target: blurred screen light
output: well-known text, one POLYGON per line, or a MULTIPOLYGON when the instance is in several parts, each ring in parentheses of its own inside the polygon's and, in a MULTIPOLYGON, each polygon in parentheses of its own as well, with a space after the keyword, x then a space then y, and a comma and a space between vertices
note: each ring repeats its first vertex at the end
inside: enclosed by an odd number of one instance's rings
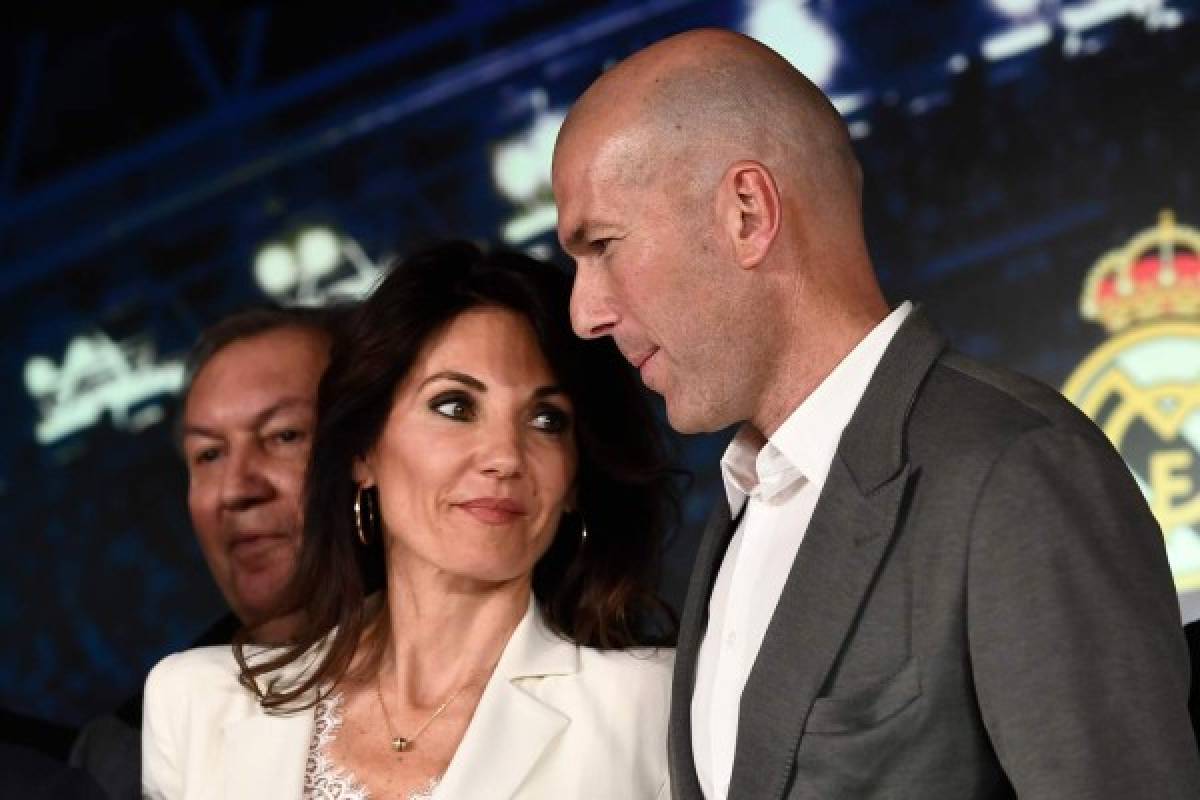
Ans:
POLYGON ((323 276, 332 272, 340 263, 342 256, 338 238, 334 232, 325 227, 317 227, 304 230, 297 236, 295 252, 301 269, 306 276, 323 276))
POLYGON ((744 33, 776 51, 812 81, 823 88, 828 87, 839 59, 839 47, 837 39, 811 12, 805 3, 794 0, 754 0, 750 4, 748 13, 742 27, 744 33))
POLYGON ((501 235, 508 244, 520 244, 553 229, 558 221, 552 194, 552 166, 554 146, 566 114, 563 110, 549 111, 544 109, 545 99, 544 92, 535 92, 533 98, 535 110, 533 123, 529 129, 495 145, 492 154, 492 176, 497 189, 518 209, 517 213, 503 225, 501 235))
POLYGON ((1149 13, 1151 6, 1160 6, 1161 3, 1138 2, 1137 0, 1094 0, 1090 2, 1063 7, 1060 12, 1061 23, 1068 31, 1077 32, 1099 26, 1140 10, 1144 13, 1149 13))
POLYGON ((970 64, 968 57, 962 53, 956 53, 947 60, 946 65, 946 69, 953 74, 960 74, 966 70, 970 64))
POLYGON ((295 286, 300 280, 300 267, 291 248, 279 243, 272 243, 261 248, 255 259, 254 275, 261 288, 266 292, 273 295, 285 292, 295 286))
POLYGON ((555 205, 549 203, 537 207, 512 219, 504 225, 502 235, 505 241, 511 243, 517 243, 524 242, 553 229, 557 223, 557 215, 555 205))
POLYGON ((991 6, 996 10, 1004 14, 1012 16, 1027 16, 1039 10, 1042 4, 1041 0, 990 0, 991 6))
POLYGON ((253 271, 260 288, 275 301, 287 306, 319 307, 333 303, 352 302, 366 298, 382 278, 383 269, 370 258, 359 243, 350 236, 326 226, 311 226, 263 245, 255 260, 253 271))
POLYGON ((540 194, 548 194, 550 190, 553 151, 558 132, 565 118, 565 111, 538 112, 531 129, 497 145, 493 153, 493 179, 498 189, 513 202, 520 205, 527 205, 536 202, 540 194))
POLYGON ((998 61, 1013 57, 1045 45, 1053 39, 1053 28, 1043 20, 1033 23, 1023 25, 986 38, 980 47, 984 58, 990 61, 998 61))
POLYGON ((39 409, 39 419, 33 431, 38 444, 50 445, 106 420, 116 429, 137 432, 163 419, 165 414, 156 401, 160 396, 177 393, 183 384, 184 364, 179 358, 157 360, 153 343, 147 340, 133 340, 119 344, 100 331, 76 336, 68 343, 61 365, 42 355, 33 355, 25 362, 24 375, 27 390, 39 409))
POLYGON ((834 96, 829 99, 841 116, 848 116, 866 107, 873 99, 872 93, 868 91, 861 91, 859 92, 834 96))
POLYGON ((58 367, 50 358, 43 356, 33 356, 27 362, 24 369, 24 380, 28 393, 32 396, 36 396, 48 394, 54 391, 58 383, 58 367))
POLYGON ((1179 27, 1184 21, 1183 13, 1177 9, 1160 7, 1156 5, 1156 7, 1148 10, 1146 14, 1146 28, 1151 31, 1170 30, 1179 27))

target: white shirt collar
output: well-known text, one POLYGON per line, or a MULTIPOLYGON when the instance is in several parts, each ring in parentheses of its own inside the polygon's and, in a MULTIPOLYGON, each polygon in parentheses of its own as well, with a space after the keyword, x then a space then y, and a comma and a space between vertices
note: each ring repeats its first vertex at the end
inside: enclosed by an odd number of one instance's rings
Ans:
POLYGON ((896 332, 912 310, 912 304, 906 300, 865 336, 794 411, 764 444, 760 433, 748 423, 743 424, 726 450, 721 462, 722 475, 731 515, 737 516, 748 497, 755 496, 768 503, 785 502, 803 480, 823 486, 843 431, 855 411, 878 364, 896 332))

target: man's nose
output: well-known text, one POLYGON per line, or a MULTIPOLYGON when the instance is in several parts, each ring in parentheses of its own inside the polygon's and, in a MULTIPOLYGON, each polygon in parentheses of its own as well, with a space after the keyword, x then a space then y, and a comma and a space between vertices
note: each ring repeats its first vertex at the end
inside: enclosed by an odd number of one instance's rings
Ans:
POLYGON ((272 493, 272 487, 264 469, 263 459, 265 455, 252 447, 232 448, 227 458, 221 478, 221 502, 224 509, 231 510, 244 509, 269 499, 272 493))
POLYGON ((577 336, 586 339, 592 339, 611 334, 619 318, 613 300, 605 282, 598 269, 585 267, 581 265, 577 268, 570 299, 570 314, 573 328, 577 336))

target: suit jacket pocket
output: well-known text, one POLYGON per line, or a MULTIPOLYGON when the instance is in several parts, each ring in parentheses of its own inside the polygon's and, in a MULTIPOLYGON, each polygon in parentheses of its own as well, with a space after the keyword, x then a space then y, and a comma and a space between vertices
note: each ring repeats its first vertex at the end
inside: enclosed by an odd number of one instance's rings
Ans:
POLYGON ((806 734, 846 734, 869 729, 900 713, 921 695, 920 669, 916 657, 910 659, 900 671, 882 683, 865 689, 846 694, 819 698, 815 700, 804 729, 806 734))

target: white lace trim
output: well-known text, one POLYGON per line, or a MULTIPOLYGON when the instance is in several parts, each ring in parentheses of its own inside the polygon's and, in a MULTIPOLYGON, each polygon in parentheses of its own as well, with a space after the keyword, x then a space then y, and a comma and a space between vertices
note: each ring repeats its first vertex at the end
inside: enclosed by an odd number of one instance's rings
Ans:
MULTIPOLYGON (((316 705, 314 731, 306 761, 304 781, 303 800, 370 800, 370 792, 348 771, 338 766, 328 755, 328 746, 336 737, 336 733, 342 723, 341 707, 344 700, 340 692, 325 698, 316 705)), ((406 800, 431 800, 440 781, 440 777, 432 777, 424 786, 408 795, 406 800)))
POLYGON ((336 765, 327 754, 328 745, 335 739, 342 722, 341 713, 342 697, 340 693, 325 698, 316 705, 314 731, 306 761, 303 800, 369 800, 369 791, 356 780, 352 774, 336 765))

